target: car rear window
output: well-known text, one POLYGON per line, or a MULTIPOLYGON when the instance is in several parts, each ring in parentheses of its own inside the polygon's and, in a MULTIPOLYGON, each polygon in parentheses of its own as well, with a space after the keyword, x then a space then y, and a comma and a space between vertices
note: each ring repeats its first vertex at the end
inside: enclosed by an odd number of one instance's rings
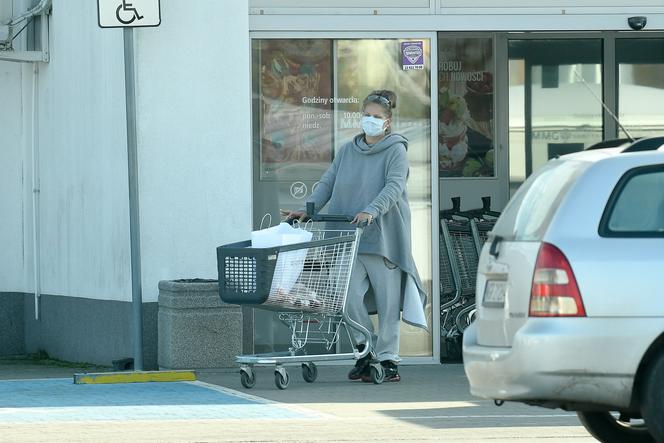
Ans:
POLYGON ((586 161, 572 160, 552 160, 527 179, 510 201, 502 214, 493 230, 493 234, 500 236, 507 240, 524 241, 537 241, 541 240, 557 208, 571 186, 582 173, 591 163, 586 161))
POLYGON ((614 237, 660 237, 664 235, 664 165, 657 165, 638 168, 630 171, 620 180, 609 203, 600 228, 600 235, 614 237))

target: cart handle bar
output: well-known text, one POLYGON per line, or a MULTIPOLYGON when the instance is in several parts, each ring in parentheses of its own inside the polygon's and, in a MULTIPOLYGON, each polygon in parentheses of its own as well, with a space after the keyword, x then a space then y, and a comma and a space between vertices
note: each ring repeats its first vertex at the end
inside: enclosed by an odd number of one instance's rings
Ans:
MULTIPOLYGON (((315 207, 315 203, 310 201, 306 203, 306 209, 307 217, 314 222, 342 222, 349 223, 353 221, 354 217, 346 215, 334 214, 321 214, 316 212, 315 207)), ((364 228, 368 223, 365 220, 364 222, 358 223, 358 227, 364 228)))

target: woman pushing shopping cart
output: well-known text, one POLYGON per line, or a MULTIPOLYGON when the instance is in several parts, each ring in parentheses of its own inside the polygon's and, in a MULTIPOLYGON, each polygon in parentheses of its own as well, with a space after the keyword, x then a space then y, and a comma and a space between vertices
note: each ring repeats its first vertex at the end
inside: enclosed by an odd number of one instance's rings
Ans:
POLYGON ((363 102, 362 133, 341 148, 312 195, 309 211, 284 211, 286 218, 301 220, 327 206, 329 213, 343 214, 342 219, 353 224, 352 228, 333 230, 315 223, 333 221, 325 216, 313 216, 314 224, 303 226, 314 234, 311 241, 264 251, 247 249, 247 242, 218 248, 220 293, 223 300, 232 303, 251 303, 285 312, 278 316, 292 329, 291 348, 285 355, 270 354, 238 357, 243 385, 250 388, 255 382, 253 365, 275 365, 275 382, 279 388, 286 388, 289 380, 284 364, 301 364, 305 381, 314 381, 317 373, 315 361, 354 359, 356 363, 349 373, 349 379, 377 383, 400 380, 398 369, 400 320, 426 329, 427 325, 424 309, 426 298, 411 252, 411 222, 406 190, 408 172, 407 139, 391 132, 392 109, 396 106, 396 98, 391 91, 373 91, 363 102), (306 343, 324 343, 329 351, 339 339, 341 330, 347 331, 355 352, 344 354, 303 355, 306 343), (375 335, 369 313, 378 313, 379 327, 375 335), (256 290, 256 300, 233 296, 232 290, 241 295, 256 290), (293 283, 292 263, 302 270, 293 283))

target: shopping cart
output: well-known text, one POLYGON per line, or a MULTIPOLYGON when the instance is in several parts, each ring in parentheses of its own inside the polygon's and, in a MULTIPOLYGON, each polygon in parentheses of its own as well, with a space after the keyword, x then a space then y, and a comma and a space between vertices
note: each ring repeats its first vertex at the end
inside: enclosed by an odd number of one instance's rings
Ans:
POLYGON ((476 281, 479 259, 482 248, 501 213, 490 210, 491 202, 490 197, 482 197, 482 208, 464 211, 461 210, 461 199, 455 196, 452 200, 452 209, 440 210, 440 255, 441 321, 441 355, 450 360, 460 359, 461 343, 461 336, 470 323, 474 320, 476 309, 476 281))
MULTIPOLYGON (((251 248, 251 240, 217 247, 220 298, 225 302, 246 305, 253 305, 258 308, 277 311, 279 319, 289 327, 291 334, 291 343, 288 351, 261 354, 236 356, 236 362, 240 367, 241 383, 246 388, 252 388, 256 382, 254 366, 275 366, 275 384, 280 389, 287 389, 290 378, 285 366, 301 364, 303 380, 310 383, 316 381, 318 370, 314 362, 361 359, 371 352, 370 375, 375 384, 383 383, 384 371, 373 352, 371 332, 348 316, 346 308, 347 293, 363 227, 348 224, 353 218, 333 215, 312 215, 311 220, 299 226, 313 233, 311 241, 272 248, 251 248), (353 347, 352 353, 333 353, 332 348, 337 345, 344 331, 353 347), (328 354, 306 355, 306 344, 323 345, 328 354), (351 329, 357 330, 364 336, 366 345, 360 352, 351 329), (301 272, 293 278, 293 263, 299 268, 301 260, 301 272), (340 224, 343 229, 329 229, 340 224)), ((313 212, 308 204, 309 213, 313 212)))

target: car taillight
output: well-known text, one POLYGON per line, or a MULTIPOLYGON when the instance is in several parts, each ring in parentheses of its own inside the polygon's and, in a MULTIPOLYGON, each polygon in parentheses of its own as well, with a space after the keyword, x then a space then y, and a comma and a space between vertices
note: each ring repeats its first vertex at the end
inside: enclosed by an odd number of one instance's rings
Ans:
POLYGON ((533 317, 556 317, 560 316, 573 317, 582 317, 586 316, 581 295, 572 269, 565 255, 556 247, 547 243, 543 243, 539 251, 535 268, 531 292, 529 315, 533 317))

